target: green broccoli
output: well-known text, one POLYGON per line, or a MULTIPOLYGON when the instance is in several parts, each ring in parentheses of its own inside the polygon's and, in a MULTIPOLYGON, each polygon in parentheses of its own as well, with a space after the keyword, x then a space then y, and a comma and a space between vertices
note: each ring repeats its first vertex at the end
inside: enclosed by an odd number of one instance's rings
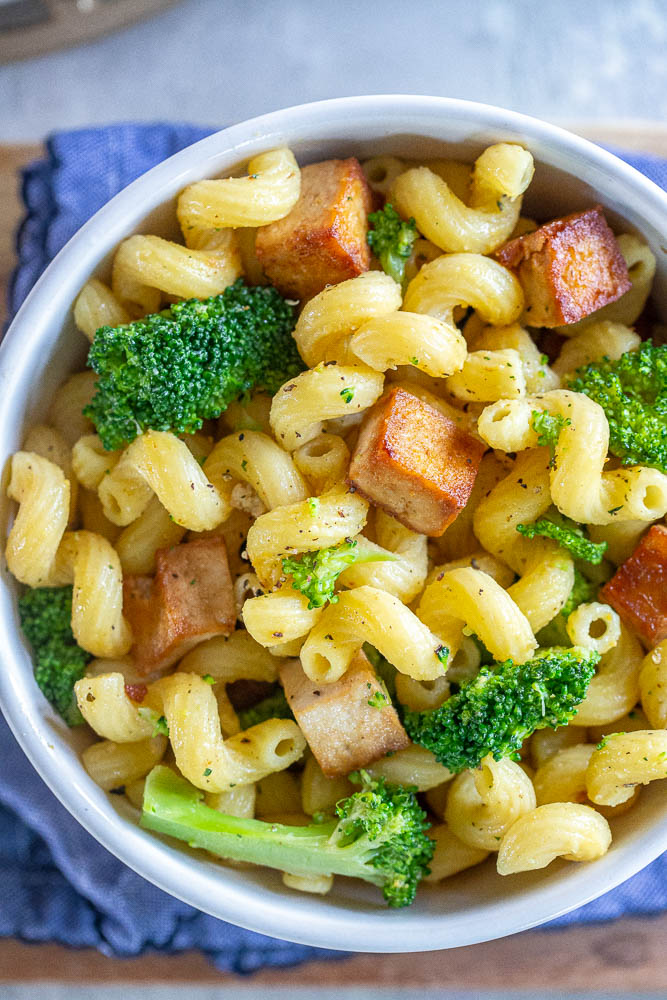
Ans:
POLYGON ((565 725, 571 720, 584 697, 600 656, 596 652, 577 647, 566 649, 557 647, 538 651, 529 662, 518 665, 509 660, 497 665, 494 671, 484 667, 475 679, 464 684, 458 692, 433 711, 404 713, 403 723, 410 739, 433 752, 438 761, 453 772, 475 767, 490 753, 497 759, 516 754, 525 739, 537 729, 565 725))
POLYGON ((379 260, 383 270, 393 278, 398 284, 402 284, 405 276, 405 264, 411 253, 413 245, 419 236, 414 217, 405 222, 391 204, 387 203, 382 210, 372 213, 367 217, 374 228, 368 231, 367 240, 373 252, 379 260))
POLYGON ((538 440, 537 442, 539 446, 549 446, 551 453, 551 464, 553 465, 555 457, 555 449, 558 442, 559 434, 563 427, 571 424, 570 418, 563 418, 560 414, 553 415, 546 411, 533 410, 532 415, 531 424, 533 429, 538 435, 538 440))
POLYGON ((646 341, 635 351, 626 353, 618 360, 603 359, 578 369, 568 386, 571 390, 584 393, 601 405, 609 422, 610 440, 610 451, 625 464, 638 464, 652 466, 667 474, 667 345, 653 345, 651 341, 646 341))
POLYGON ((572 590, 561 612, 565 617, 569 617, 572 612, 583 603, 588 603, 594 599, 598 588, 595 582, 588 579, 575 567, 575 576, 572 590))
POLYGON ((205 300, 192 299, 174 304, 164 311, 119 327, 101 327, 96 333, 87 361, 99 377, 94 398, 83 412, 92 420, 106 450, 121 448, 146 429, 191 433, 201 427, 203 419, 216 418, 231 402, 256 387, 274 394, 283 383, 305 369, 291 334, 295 321, 293 308, 271 287, 248 287, 240 279, 221 294, 205 300))
POLYGON ((562 646, 566 647, 571 646, 571 641, 568 635, 566 627, 567 618, 580 604, 590 602, 595 598, 598 588, 597 584, 585 578, 581 572, 575 568, 574 585, 567 600, 560 613, 538 632, 536 636, 540 647, 562 646))
POLYGON ((36 682, 47 699, 70 727, 83 724, 84 720, 78 708, 74 692, 74 685, 84 674, 87 663, 92 659, 91 655, 76 644, 71 627, 73 587, 29 589, 19 600, 19 615, 23 632, 33 648, 34 673, 36 682))
POLYGON ((607 547, 607 542, 595 543, 589 540, 583 528, 574 521, 562 515, 556 510, 544 517, 531 524, 517 524, 516 531, 528 538, 541 536, 555 540, 562 547, 570 551, 575 558, 597 565, 601 562, 607 547))
POLYGON ((277 683, 275 689, 266 697, 254 705, 238 712, 239 721, 242 731, 270 719, 295 719, 286 699, 283 688, 277 683))
POLYGON ((382 779, 374 781, 363 771, 356 777, 362 788, 336 804, 337 818, 304 826, 291 826, 223 814, 202 803, 203 793, 166 767, 157 765, 146 778, 141 824, 146 828, 184 840, 192 847, 201 848, 226 859, 254 863, 301 875, 339 875, 360 878, 381 888, 389 907, 403 907, 413 902, 419 880, 427 873, 434 846, 425 832, 429 825, 412 790, 387 784, 382 779))
POLYGON ((282 561, 283 573, 292 577, 292 587, 309 598, 308 609, 320 608, 328 601, 335 604, 339 596, 333 593, 338 576, 351 564, 379 561, 394 561, 397 557, 389 553, 359 549, 356 540, 349 539, 336 546, 305 553, 298 559, 285 557, 282 561))

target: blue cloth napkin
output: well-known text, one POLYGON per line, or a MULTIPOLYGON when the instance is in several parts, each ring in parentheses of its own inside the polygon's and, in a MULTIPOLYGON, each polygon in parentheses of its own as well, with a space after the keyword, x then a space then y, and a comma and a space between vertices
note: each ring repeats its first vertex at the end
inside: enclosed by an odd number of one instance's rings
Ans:
MULTIPOLYGON (((172 953, 195 948, 204 951, 220 969, 249 972, 268 966, 287 966, 312 958, 335 957, 339 953, 290 944, 247 931, 207 916, 147 883, 107 852, 71 817, 42 783, 0 716, 0 757, 4 764, 0 784, 0 882, 4 887, 0 918, 0 936, 13 936, 32 941, 56 941, 76 947, 94 947, 109 955, 132 956, 151 949, 172 953)), ((187 125, 150 125, 123 125, 55 134, 47 143, 46 156, 24 170, 22 191, 27 213, 19 232, 17 246, 19 262, 10 290, 10 314, 14 313, 51 259, 82 224, 117 192, 161 160, 212 131, 187 125)), ((655 915, 667 910, 667 858, 666 854, 642 872, 602 898, 552 923, 553 927, 608 920, 625 915, 655 915)), ((667 161, 651 156, 620 154, 625 159, 667 189, 667 161)))

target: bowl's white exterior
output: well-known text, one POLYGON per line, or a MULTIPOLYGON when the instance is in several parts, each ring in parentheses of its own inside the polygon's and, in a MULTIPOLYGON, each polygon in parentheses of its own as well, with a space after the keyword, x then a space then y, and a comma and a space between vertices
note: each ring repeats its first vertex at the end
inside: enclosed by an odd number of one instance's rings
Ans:
MULTIPOLYGON (((493 107, 449 99, 401 96, 376 96, 325 101, 273 113, 218 132, 160 164, 120 193, 77 233, 42 276, 18 314, 0 350, 0 462, 20 446, 23 427, 43 414, 45 396, 85 357, 81 337, 72 330, 71 307, 76 294, 92 273, 104 273, 115 245, 132 231, 167 232, 173 227, 173 200, 189 182, 224 173, 260 151, 288 143, 302 162, 333 156, 369 156, 381 150, 414 157, 446 154, 472 158, 490 142, 506 139, 525 144, 539 163, 526 208, 544 218, 601 201, 613 220, 642 233, 659 258, 658 301, 667 302, 667 195, 626 164, 589 143, 543 122, 493 107)), ((15 583, 3 572, 0 588, 0 614, 4 636, 3 668, 0 672, 0 704, 21 746, 54 793, 93 836, 138 873, 179 898, 222 919, 281 938, 337 949, 386 952, 403 952, 449 948, 503 936, 551 919, 604 893, 645 866, 667 848, 667 813, 659 786, 646 789, 638 807, 614 823, 614 846, 602 860, 590 865, 558 863, 541 872, 501 879, 490 862, 439 887, 423 889, 415 906, 403 911, 386 911, 376 890, 341 878, 327 898, 299 895, 283 887, 277 874, 263 870, 237 871, 139 829, 134 812, 118 797, 107 796, 90 780, 76 756, 84 735, 69 731, 52 713, 34 684, 29 657, 18 629, 15 583)), ((3 524, 9 516, 7 501, 2 501, 3 524)))

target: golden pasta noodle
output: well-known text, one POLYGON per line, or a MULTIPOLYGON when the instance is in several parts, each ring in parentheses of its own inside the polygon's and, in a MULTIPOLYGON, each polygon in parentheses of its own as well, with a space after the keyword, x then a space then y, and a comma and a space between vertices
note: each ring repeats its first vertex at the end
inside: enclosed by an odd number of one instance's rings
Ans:
POLYGON ((78 492, 78 503, 82 528, 100 535, 108 540, 114 546, 122 529, 110 521, 104 513, 101 502, 96 491, 80 488, 78 492))
POLYGON ((530 756, 533 766, 538 770, 549 760, 561 751, 587 742, 588 732, 586 728, 575 724, 570 724, 556 729, 546 728, 536 730, 530 739, 530 756))
MULTIPOLYGON (((552 369, 561 376, 573 372, 578 368, 603 359, 617 360, 624 354, 637 349, 642 340, 630 327, 607 320, 589 324, 577 335, 565 341, 552 369)), ((544 385, 540 391, 546 391, 549 387, 544 385)))
POLYGON ((271 426, 276 440, 290 452, 321 435, 324 421, 359 413, 371 406, 381 395, 384 382, 383 376, 363 366, 335 365, 325 365, 306 371, 283 385, 273 398, 271 409, 271 426))
POLYGON ((180 772, 197 787, 209 792, 222 792, 236 785, 254 783, 272 772, 285 769, 301 757, 306 743, 296 724, 290 720, 268 720, 223 741, 216 698, 211 686, 196 674, 177 672, 154 683, 150 688, 149 699, 158 699, 167 723, 170 743, 180 772))
POLYGON ((297 448, 292 455, 295 464, 307 481, 313 494, 318 496, 345 479, 349 467, 350 457, 350 450, 342 437, 333 433, 328 433, 323 430, 322 434, 297 448))
POLYGON ((311 755, 307 758, 301 778, 301 807, 304 813, 310 816, 320 813, 334 816, 336 803, 349 795, 354 791, 354 787, 347 777, 329 777, 324 775, 315 757, 311 755))
POLYGON ((423 880, 428 883, 435 883, 481 863, 488 857, 489 851, 465 843, 453 834, 445 822, 431 827, 429 835, 435 843, 435 848, 432 860, 429 864, 430 872, 423 880))
POLYGON ((135 235, 122 242, 115 255, 113 267, 113 284, 116 289, 145 286, 149 289, 186 299, 193 298, 206 298, 219 294, 241 275, 241 263, 237 248, 231 240, 227 239, 227 245, 212 249, 195 249, 155 236, 135 235))
POLYGON ((512 273, 490 258, 475 254, 444 255, 423 266, 417 275, 408 285, 403 304, 403 310, 433 316, 450 325, 454 325, 453 314, 454 308, 461 305, 473 307, 486 322, 496 326, 505 326, 517 320, 523 309, 524 299, 521 286, 512 273))
POLYGON ((450 697, 450 683, 447 677, 443 677, 430 681, 418 681, 404 674, 397 674, 395 682, 397 698, 400 704, 411 711, 431 711, 441 706, 450 697))
POLYGON ((411 745, 405 749, 396 752, 390 756, 386 756, 368 766, 367 771, 375 778, 383 778, 388 782, 416 788, 421 792, 437 787, 453 778, 452 772, 438 762, 430 751, 418 745, 411 745))
POLYGON ((243 430, 227 436, 217 443, 203 465, 204 472, 222 495, 231 496, 231 481, 247 482, 254 490, 267 510, 302 501, 308 497, 308 487, 291 456, 266 434, 257 431, 243 430))
POLYGON ((284 872, 282 876, 283 883, 286 887, 294 889, 298 891, 321 895, 327 894, 333 886, 334 880, 334 875, 302 875, 284 872))
POLYGON ((255 813, 258 818, 263 818, 276 815, 280 813, 297 813, 301 811, 301 791, 299 779, 296 775, 288 771, 283 770, 274 772, 259 780, 256 785, 256 800, 255 813))
POLYGON ((184 537, 186 529, 175 521, 157 497, 153 496, 141 514, 121 531, 116 539, 115 545, 124 573, 135 575, 151 575, 155 573, 157 550, 168 549, 178 544, 184 537))
POLYGON ((395 312, 386 315, 373 317, 365 322, 348 338, 347 349, 349 353, 376 371, 383 372, 401 365, 410 364, 432 377, 444 377, 460 371, 466 362, 467 347, 464 338, 455 326, 434 317, 408 312, 395 312))
POLYGON ((520 400, 503 400, 486 407, 478 421, 479 432, 488 445, 507 451, 516 451, 537 446, 538 436, 531 423, 533 411, 547 412, 564 420, 555 449, 555 462, 550 474, 551 497, 560 512, 580 523, 608 524, 616 520, 658 520, 667 512, 667 476, 656 469, 636 466, 605 470, 609 440, 609 427, 602 407, 584 394, 563 390, 554 391, 520 400))
POLYGON ((639 676, 643 658, 643 649, 638 639, 630 629, 621 623, 620 636, 617 644, 602 656, 595 675, 590 683, 586 696, 577 709, 576 724, 580 726, 598 726, 613 722, 632 710, 640 699, 639 676))
POLYGON ((406 168, 406 162, 397 157, 385 154, 376 156, 362 162, 362 169, 370 187, 379 194, 388 195, 394 181, 406 168))
POLYGON ((70 485, 59 465, 34 453, 21 451, 14 454, 11 460, 9 485, 6 494, 20 505, 17 512, 6 543, 5 556, 9 570, 19 581, 33 587, 54 586, 63 582, 58 577, 55 564, 57 552, 68 522, 70 507, 70 485))
POLYGON ((194 531, 212 529, 225 520, 231 508, 206 475, 183 441, 171 433, 148 430, 138 437, 125 449, 115 467, 101 480, 98 491, 107 517, 116 524, 126 526, 142 514, 154 493, 177 524, 194 531))
POLYGON ((59 583, 73 583, 72 630, 77 643, 95 656, 113 658, 125 656, 132 644, 132 635, 129 625, 123 615, 123 585, 120 561, 112 545, 103 537, 87 531, 65 532, 56 556, 56 573, 59 583))
POLYGON ((223 792, 206 794, 205 801, 208 806, 222 813, 240 818, 255 818, 256 785, 248 784, 235 787, 223 792))
POLYGON ((375 543, 361 535, 356 537, 357 547, 363 552, 373 551, 380 557, 377 561, 352 564, 339 575, 338 581, 341 586, 349 588, 369 585, 393 594, 405 603, 409 603, 423 589, 428 566, 427 543, 426 537, 410 530, 388 514, 379 509, 375 511, 375 543))
POLYGON ((506 758, 496 762, 489 754, 477 769, 463 771, 454 779, 448 795, 444 818, 451 832, 469 846, 489 851, 498 851, 502 837, 512 826, 517 819, 535 809, 536 801, 532 782, 517 763, 506 758))
POLYGON ((291 151, 285 147, 256 155, 248 163, 246 177, 198 181, 184 189, 178 200, 177 215, 184 234, 199 229, 205 230, 232 227, 255 227, 265 225, 285 217, 297 202, 300 191, 300 169, 291 151))
POLYGON ((538 767, 533 778, 537 805, 554 802, 576 802, 585 803, 587 799, 586 786, 586 770, 592 754, 595 750, 595 744, 579 743, 559 750, 538 767))
POLYGON ((560 379, 556 367, 550 368, 547 356, 540 352, 530 334, 517 323, 506 326, 485 326, 469 342, 469 350, 477 352, 492 352, 510 349, 516 351, 520 358, 526 391, 532 393, 544 392, 559 387, 560 379))
POLYGON ((627 560, 634 551, 650 525, 645 520, 626 520, 605 525, 588 525, 588 533, 591 540, 597 543, 606 543, 607 547, 604 554, 605 559, 618 566, 627 560))
POLYGON ((621 630, 620 617, 609 605, 598 602, 580 604, 568 617, 566 625, 566 630, 573 645, 592 649, 602 654, 606 653, 616 645, 620 638, 621 630))
POLYGON ((508 830, 501 841, 497 864, 498 874, 505 875, 543 868, 559 857, 572 861, 593 861, 605 854, 611 843, 611 832, 607 820, 590 806, 574 803, 547 803, 520 817, 508 830))
POLYGON ((642 707, 649 721, 651 727, 667 729, 667 640, 663 640, 652 650, 647 654, 642 663, 639 675, 639 684, 642 707))
POLYGON ((110 288, 97 278, 92 278, 86 284, 75 301, 74 308, 74 322, 91 343, 98 329, 105 326, 116 327, 130 322, 130 316, 118 300, 110 288))
POLYGON ((71 451, 71 462, 78 481, 88 490, 97 491, 104 476, 109 475, 119 460, 122 453, 118 451, 105 451, 98 434, 89 434, 83 436, 76 441, 71 451))
POLYGON ((243 605, 242 614, 244 625, 248 632, 257 643, 270 648, 287 646, 295 640, 302 639, 312 630, 322 613, 322 609, 308 607, 308 598, 287 584, 269 593, 247 599, 243 605))
POLYGON ((76 523, 77 516, 79 493, 79 478, 73 475, 72 451, 64 437, 56 428, 42 424, 36 424, 29 429, 23 442, 23 451, 37 454, 51 461, 61 468, 70 486, 70 504, 68 525, 72 526, 76 523))
POLYGON ((50 404, 48 420, 63 436, 67 443, 71 446, 80 438, 94 430, 91 421, 83 415, 82 411, 91 401, 95 393, 95 386, 97 379, 96 373, 92 371, 83 371, 70 376, 56 391, 50 404))
POLYGON ((122 673, 112 672, 111 673, 85 677, 75 683, 74 690, 79 709, 85 720, 99 736, 116 743, 127 743, 152 738, 155 722, 141 714, 137 706, 128 696, 125 689, 125 678, 122 673))
POLYGON ((277 508, 264 514, 256 520, 248 532, 247 541, 248 556, 262 584, 268 588, 274 586, 282 576, 282 558, 333 546, 359 534, 366 521, 368 502, 342 484, 338 485, 312 502, 306 500, 277 508))
POLYGON ((484 350, 469 353, 461 370, 447 379, 447 389, 454 397, 466 402, 478 401, 487 402, 507 398, 518 398, 526 395, 526 385, 521 358, 516 350, 509 348, 492 351, 484 350))
POLYGON ((667 731, 661 729, 612 734, 605 738, 591 756, 586 773, 586 783, 588 795, 592 802, 614 807, 632 798, 636 785, 643 785, 667 777, 667 731))
POLYGON ((537 643, 528 621, 506 591, 490 576, 480 570, 461 568, 441 574, 424 590, 416 614, 435 634, 439 635, 453 656, 460 644, 464 624, 478 636, 497 661, 511 659, 518 663, 526 662, 535 650, 537 643))
POLYGON ((402 297, 399 285, 388 275, 382 272, 368 271, 358 276, 327 287, 307 303, 298 318, 294 335, 301 356, 311 368, 323 361, 331 360, 337 356, 337 350, 346 338, 360 328, 367 320, 395 313, 401 306, 402 297))
POLYGON ((517 144, 500 143, 489 147, 478 157, 474 168, 471 188, 470 205, 465 204, 451 189, 445 180, 428 167, 419 167, 408 170, 399 175, 394 183, 390 198, 404 217, 414 217, 420 233, 447 252, 489 253, 509 238, 519 217, 523 193, 532 179, 534 168, 532 155, 517 144))
POLYGON ((444 674, 442 641, 425 626, 416 615, 391 594, 368 585, 339 593, 339 601, 325 607, 301 649, 301 660, 304 671, 311 680, 323 683, 332 683, 341 677, 364 642, 369 642, 400 671, 418 680, 432 680, 444 674))
POLYGON ((161 761, 166 749, 167 742, 164 735, 131 743, 116 743, 106 740, 93 744, 85 749, 81 756, 84 767, 95 783, 105 791, 112 791, 144 778, 153 767, 161 761))

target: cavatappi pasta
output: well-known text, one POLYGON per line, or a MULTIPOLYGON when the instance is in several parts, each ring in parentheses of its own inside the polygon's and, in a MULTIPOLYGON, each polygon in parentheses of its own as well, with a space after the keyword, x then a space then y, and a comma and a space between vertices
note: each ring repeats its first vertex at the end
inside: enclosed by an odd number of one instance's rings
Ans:
MULTIPOLYGON (((635 806, 640 786, 667 778, 667 611, 652 594, 653 619, 638 622, 605 583, 626 568, 653 532, 666 533, 667 473, 658 461, 624 463, 614 416, 598 401, 569 387, 576 371, 633 357, 645 345, 636 326, 651 291, 656 259, 639 236, 620 234, 616 249, 630 276, 625 294, 553 332, 529 325, 534 291, 520 270, 503 265, 498 249, 540 227, 520 211, 535 168, 531 153, 505 141, 481 151, 473 164, 440 158, 417 163, 390 155, 301 166, 287 147, 259 153, 233 176, 196 181, 177 197, 178 240, 141 232, 120 242, 107 273, 89 279, 74 302, 74 325, 91 344, 91 369, 69 375, 10 460, 6 490, 15 507, 4 552, 9 570, 28 589, 19 607, 41 687, 67 722, 84 722, 96 738, 81 755, 87 773, 104 791, 122 791, 139 811, 157 772, 179 781, 219 820, 330 829, 361 782, 412 789, 431 828, 423 878, 435 884, 492 857, 500 875, 542 868, 555 859, 593 861, 609 849, 616 815, 635 806), (529 690, 539 717, 508 750, 455 708, 507 671, 522 677, 546 658, 557 664, 572 653, 595 662, 595 672, 563 725, 548 724, 551 692, 536 680, 529 690), (274 294, 293 319, 283 339, 274 342, 269 311, 252 320, 263 332, 248 361, 228 314, 207 311, 241 286, 267 306, 274 294), (146 383, 122 400, 132 413, 131 428, 111 449, 95 400, 112 365, 117 386, 132 386, 144 362, 146 383), (455 765, 444 745, 415 735, 414 720, 438 720, 456 744, 486 748, 455 765), (193 304, 187 333, 196 349, 170 384, 181 314, 193 304), (382 219, 399 228, 405 243, 388 254, 380 238, 382 219), (340 225, 317 225, 319 208, 339 215, 340 225), (150 416, 170 410, 171 395, 181 423, 150 416), (264 353, 272 350, 272 371, 258 376, 264 353), (346 197, 330 205, 333 175, 346 197), (116 348, 105 358, 96 347, 105 336, 116 348), (159 332, 142 360, 148 328, 159 332), (598 561, 586 555, 591 542, 603 548, 598 561), (71 700, 63 703, 65 659, 71 700), (160 342, 161 322, 176 323, 160 342), (414 410, 398 409, 407 394, 414 410)), ((276 861, 288 889, 325 894, 338 870, 276 861)))

